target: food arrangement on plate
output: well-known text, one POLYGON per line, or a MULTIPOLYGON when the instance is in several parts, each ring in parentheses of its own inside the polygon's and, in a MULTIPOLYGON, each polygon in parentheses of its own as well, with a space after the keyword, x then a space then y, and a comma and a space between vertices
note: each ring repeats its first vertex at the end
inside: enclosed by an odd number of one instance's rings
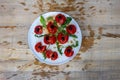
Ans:
POLYGON ((80 29, 77 23, 73 18, 66 14, 61 12, 51 12, 44 14, 37 18, 32 25, 29 31, 28 35, 28 39, 29 45, 33 52, 40 61, 46 63, 46 64, 57 65, 65 63, 74 58, 74 57, 78 52, 80 48, 82 38, 80 29))

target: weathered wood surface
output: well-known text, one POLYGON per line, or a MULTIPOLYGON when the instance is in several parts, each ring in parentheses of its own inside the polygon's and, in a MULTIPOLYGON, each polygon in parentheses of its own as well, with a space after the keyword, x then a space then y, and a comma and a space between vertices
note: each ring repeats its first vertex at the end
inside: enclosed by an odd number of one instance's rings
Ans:
POLYGON ((120 0, 0 0, 0 80, 54 80, 120 80, 120 7, 120 0), (30 26, 35 19, 41 14, 50 11, 61 11, 66 13, 70 15, 75 18, 75 19, 79 24, 82 31, 83 40, 82 44, 81 49, 76 57, 71 61, 65 64, 58 66, 50 66, 39 62, 35 58, 28 46, 27 39, 27 34, 30 27, 30 26))

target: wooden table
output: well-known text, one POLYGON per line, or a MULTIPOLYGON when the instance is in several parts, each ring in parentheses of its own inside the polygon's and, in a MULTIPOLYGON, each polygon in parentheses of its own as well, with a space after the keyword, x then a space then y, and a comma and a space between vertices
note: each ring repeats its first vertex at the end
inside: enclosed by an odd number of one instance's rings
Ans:
POLYGON ((119 9, 120 0, 0 0, 0 80, 120 80, 120 7, 119 9), (61 11, 66 13, 70 15, 75 18, 75 19, 79 24, 82 31, 83 40, 82 44, 81 49, 76 57, 71 61, 65 64, 57 66, 53 66, 47 65, 38 61, 32 53, 28 46, 27 38, 28 32, 29 29, 32 23, 37 17, 43 13, 49 12, 52 11, 61 11))

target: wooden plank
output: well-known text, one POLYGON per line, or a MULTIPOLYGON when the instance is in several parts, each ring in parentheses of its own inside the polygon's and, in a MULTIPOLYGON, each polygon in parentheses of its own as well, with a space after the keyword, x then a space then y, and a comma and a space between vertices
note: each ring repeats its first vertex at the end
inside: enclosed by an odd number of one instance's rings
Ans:
POLYGON ((120 24, 120 7, 119 9, 120 0, 88 0, 90 1, 84 0, 65 0, 67 1, 61 0, 61 2, 58 0, 20 0, 0 0, 0 72, 1 70, 0 76, 0 80, 6 79, 9 80, 14 80, 18 79, 27 80, 39 79, 44 80, 80 80, 78 79, 85 80, 120 80, 119 74, 120 68, 119 62, 120 62, 120 24), (82 31, 83 40, 81 49, 76 57, 71 61, 65 64, 58 66, 50 66, 43 63, 41 63, 37 60, 35 58, 28 46, 27 38, 28 32, 29 29, 32 23, 39 15, 50 11, 61 11, 66 13, 70 15, 75 18, 75 19, 78 23, 79 24, 82 31))

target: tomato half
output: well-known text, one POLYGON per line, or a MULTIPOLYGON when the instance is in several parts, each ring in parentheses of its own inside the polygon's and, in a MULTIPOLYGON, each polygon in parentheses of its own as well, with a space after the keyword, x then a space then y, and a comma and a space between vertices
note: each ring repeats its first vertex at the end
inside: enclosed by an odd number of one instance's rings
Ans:
POLYGON ((61 44, 65 44, 68 40, 69 36, 67 34, 59 33, 57 38, 58 40, 61 44))
POLYGON ((66 31, 70 34, 74 34, 76 32, 76 28, 75 25, 71 24, 72 25, 68 25, 66 28, 66 31))
POLYGON ((41 25, 37 25, 34 30, 35 33, 38 34, 42 34, 43 33, 43 29, 41 25))
POLYGON ((70 57, 73 55, 74 51, 73 52, 72 47, 68 46, 65 50, 64 52, 65 56, 70 57))
POLYGON ((59 14, 57 15, 56 15, 55 19, 57 23, 62 24, 64 24, 66 20, 66 18, 63 14, 59 14))

